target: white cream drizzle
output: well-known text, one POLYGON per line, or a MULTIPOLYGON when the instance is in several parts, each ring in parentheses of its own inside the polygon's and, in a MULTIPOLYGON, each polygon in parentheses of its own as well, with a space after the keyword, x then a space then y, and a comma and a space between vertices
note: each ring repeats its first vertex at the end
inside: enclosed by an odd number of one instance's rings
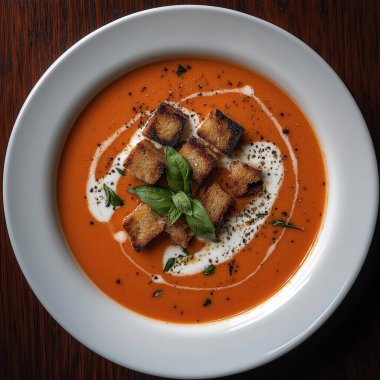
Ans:
POLYGON ((249 163, 261 169, 264 174, 264 182, 265 194, 254 199, 239 213, 225 222, 219 234, 219 242, 207 242, 205 246, 191 257, 185 257, 180 247, 172 245, 167 248, 163 256, 163 266, 170 257, 177 257, 176 263, 170 271, 171 274, 179 276, 195 274, 201 272, 210 264, 217 265, 227 261, 231 260, 236 253, 253 239, 260 227, 265 221, 277 196, 282 182, 284 169, 281 160, 281 152, 274 144, 265 142, 259 142, 254 144, 243 146, 240 152, 236 153, 230 158, 224 158, 220 166, 229 167, 231 161, 238 159, 244 162, 249 163))
MULTIPOLYGON (((228 221, 220 236, 220 242, 208 243, 201 251, 196 253, 191 261, 182 258, 178 259, 171 271, 171 275, 187 275, 201 272, 210 261, 216 265, 229 260, 243 247, 235 244, 244 234, 244 228, 250 223, 250 232, 246 238, 246 245, 252 239, 265 221, 266 217, 257 218, 257 214, 268 214, 276 198, 283 179, 283 166, 280 159, 281 153, 277 147, 270 143, 261 142, 246 146, 238 154, 238 158, 236 154, 231 158, 236 159, 262 167, 266 176, 264 176, 267 199, 260 197, 253 201, 238 215, 228 221), (252 157, 253 150, 261 150, 267 152, 262 160, 252 157), (228 229, 235 229, 231 236, 228 245, 226 236, 228 229), (243 216, 245 212, 253 214, 254 223, 243 216), (277 152, 274 156, 272 152, 277 152)), ((95 173, 100 158, 107 148, 123 133, 137 122, 142 116, 153 115, 146 111, 138 114, 100 144, 96 150, 91 163, 88 178, 86 192, 88 208, 95 219, 101 222, 108 222, 113 214, 114 208, 106 206, 103 184, 106 184, 115 191, 120 175, 116 169, 121 168, 131 149, 140 141, 144 139, 141 133, 141 129, 137 129, 129 143, 115 158, 108 173, 102 178, 96 180, 95 173)), ((273 123, 288 148, 295 178, 295 191, 293 197, 292 207, 287 222, 292 217, 299 191, 298 172, 298 164, 293 150, 286 135, 282 134, 282 128, 279 122, 262 101, 256 96, 253 88, 247 85, 241 88, 215 90, 201 93, 203 97, 229 93, 237 93, 254 99, 260 107, 273 123)), ((151 277, 154 282, 161 283, 177 288, 197 290, 212 290, 223 289, 238 286, 256 274, 261 267, 274 251, 286 230, 282 230, 278 238, 268 249, 264 257, 255 270, 239 282, 218 287, 206 288, 199 288, 177 285, 169 283, 160 275, 150 273, 136 263, 124 249, 123 245, 127 239, 124 231, 119 231, 113 235, 123 253, 137 268, 151 277)), ((199 118, 197 114, 179 105, 185 101, 198 97, 199 91, 186 97, 177 102, 168 102, 189 116, 189 122, 186 132, 182 138, 183 140, 194 134, 199 123, 199 118)), ((170 257, 177 257, 183 254, 179 247, 169 246, 163 256, 163 264, 170 257)), ((221 165, 228 166, 232 159, 224 157, 221 161, 221 165)))
POLYGON ((116 241, 120 244, 122 244, 126 242, 128 238, 126 232, 122 230, 117 232, 113 235, 113 236, 116 241))

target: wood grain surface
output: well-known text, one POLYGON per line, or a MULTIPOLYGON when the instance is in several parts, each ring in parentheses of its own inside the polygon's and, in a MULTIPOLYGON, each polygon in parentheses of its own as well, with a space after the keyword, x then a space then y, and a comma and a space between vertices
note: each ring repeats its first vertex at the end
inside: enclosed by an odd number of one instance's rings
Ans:
MULTIPOLYGON (((0 161, 3 162, 10 134, 17 115, 28 94, 46 69, 63 53, 81 38, 98 28, 120 17, 148 8, 176 4, 206 4, 234 9, 256 16, 275 24, 295 35, 310 46, 330 64, 351 92, 364 116, 378 154, 380 147, 380 7, 378 1, 333 1, 260 0, 254 1, 176 1, 68 0, 64 1, 0 0, 0 161)), ((18 266, 9 241, 1 202, 0 237, 1 248, 0 263, 1 282, 0 291, 0 379, 157 379, 116 365, 87 349, 62 329, 44 309, 30 289, 18 266)), ((368 258, 356 283, 340 307, 322 328, 303 344, 281 358, 264 366, 233 377, 239 379, 380 379, 380 284, 379 277, 380 263, 379 252, 380 245, 378 224, 368 258)))

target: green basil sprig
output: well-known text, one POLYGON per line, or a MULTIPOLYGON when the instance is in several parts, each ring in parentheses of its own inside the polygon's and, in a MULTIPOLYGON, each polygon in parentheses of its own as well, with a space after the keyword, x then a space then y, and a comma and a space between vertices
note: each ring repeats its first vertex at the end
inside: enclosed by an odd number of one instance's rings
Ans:
POLYGON ((150 206, 154 211, 163 216, 167 216, 169 211, 173 205, 173 199, 172 201, 173 192, 167 189, 150 185, 141 185, 128 190, 129 192, 138 196, 142 201, 150 206))
POLYGON ((150 206, 156 212, 168 218, 168 226, 172 226, 183 214, 191 231, 196 235, 206 240, 212 241, 216 241, 215 229, 209 217, 200 200, 190 198, 191 192, 191 188, 192 170, 187 160, 183 157, 172 147, 165 147, 165 155, 167 171, 167 181, 170 189, 149 185, 144 185, 129 189, 129 192, 138 196, 142 201, 150 206))

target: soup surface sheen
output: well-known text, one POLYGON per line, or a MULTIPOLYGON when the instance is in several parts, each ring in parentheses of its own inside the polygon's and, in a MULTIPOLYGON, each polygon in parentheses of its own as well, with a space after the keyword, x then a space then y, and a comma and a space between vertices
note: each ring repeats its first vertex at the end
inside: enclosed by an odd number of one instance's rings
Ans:
MULTIPOLYGON (((182 323, 202 323, 230 317, 248 310, 268 299, 290 280, 312 248, 322 223, 326 199, 326 176, 322 151, 310 124, 300 109, 282 90, 266 79, 251 71, 225 62, 204 59, 185 58, 158 62, 142 67, 123 76, 101 91, 86 107, 74 124, 64 147, 58 175, 58 203, 63 230, 69 246, 79 264, 98 287, 117 302, 140 314, 164 321, 182 323), (123 218, 141 203, 136 196, 128 193, 128 188, 143 184, 129 174, 122 176, 117 169, 121 169, 124 160, 133 145, 143 138, 140 131, 151 114, 162 101, 172 102, 190 116, 190 124, 185 136, 191 135, 200 121, 212 110, 217 108, 245 128, 244 137, 232 157, 260 167, 264 174, 265 195, 254 198, 239 198, 236 203, 236 210, 217 231, 220 242, 207 244, 194 238, 188 249, 194 256, 186 257, 179 247, 172 246, 168 237, 163 233, 139 253, 135 252, 121 227, 123 218), (115 209, 106 205, 103 183, 114 189, 125 204, 115 209), (271 225, 277 219, 291 223, 304 231, 271 225), (176 264, 167 274, 162 270, 170 257, 177 257, 176 264), (210 276, 202 273, 205 267, 212 264, 216 269, 210 276), (185 72, 177 71, 180 64, 185 72)), ((225 188, 226 170, 231 158, 223 157, 214 178, 225 188)))

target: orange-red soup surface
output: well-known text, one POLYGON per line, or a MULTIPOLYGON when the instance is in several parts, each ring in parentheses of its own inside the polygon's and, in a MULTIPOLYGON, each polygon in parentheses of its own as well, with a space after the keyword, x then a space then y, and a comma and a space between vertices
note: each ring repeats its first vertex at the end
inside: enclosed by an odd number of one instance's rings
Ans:
MULTIPOLYGON (((224 62, 204 59, 186 58, 153 63, 126 74, 101 91, 86 107, 75 122, 64 146, 58 174, 58 203, 62 226, 68 244, 77 261, 94 283, 110 297, 134 312, 163 321, 182 323, 199 323, 213 321, 233 316, 253 308, 269 298, 283 287, 300 267, 315 243, 322 223, 326 200, 326 175, 323 156, 319 143, 308 120, 291 98, 273 83, 252 71, 224 62), (201 273, 185 276, 177 276, 163 272, 163 252, 171 243, 165 234, 158 237, 139 253, 135 252, 128 240, 121 247, 113 235, 120 230, 123 218, 140 203, 137 197, 128 192, 128 188, 143 184, 129 174, 120 177, 116 190, 125 205, 117 208, 109 222, 98 222, 88 208, 86 189, 90 166, 98 145, 142 111, 153 111, 162 101, 173 101, 197 114, 201 120, 212 110, 217 108, 245 128, 242 145, 261 141, 273 143, 281 151, 284 174, 280 189, 269 214, 253 239, 228 261, 215 266, 214 274, 207 276, 201 273), (236 92, 226 92, 208 96, 204 93, 215 90, 243 88, 248 85, 254 89, 255 98, 236 92), (295 204, 290 222, 305 231, 272 226, 271 221, 276 219, 287 220, 294 200, 295 204), (290 143, 298 168, 298 195, 296 189, 294 166, 286 141, 290 143), (156 283, 151 274, 159 274, 168 283, 156 283), (262 262, 269 248, 276 241, 275 249, 266 261, 262 262), (187 70, 180 76, 177 72, 179 63, 187 70), (180 101, 191 94, 199 94, 187 101, 180 101), (273 118, 280 124, 281 132, 275 126, 273 118), (272 117, 263 110, 263 105, 272 117)), ((100 158, 96 170, 96 177, 101 178, 109 171, 113 160, 129 141, 138 128, 142 128, 148 116, 142 116, 139 120, 120 134, 100 158)), ((194 239, 188 250, 195 253, 203 245, 194 239)), ((238 199, 237 208, 244 206, 245 199, 238 199)))

